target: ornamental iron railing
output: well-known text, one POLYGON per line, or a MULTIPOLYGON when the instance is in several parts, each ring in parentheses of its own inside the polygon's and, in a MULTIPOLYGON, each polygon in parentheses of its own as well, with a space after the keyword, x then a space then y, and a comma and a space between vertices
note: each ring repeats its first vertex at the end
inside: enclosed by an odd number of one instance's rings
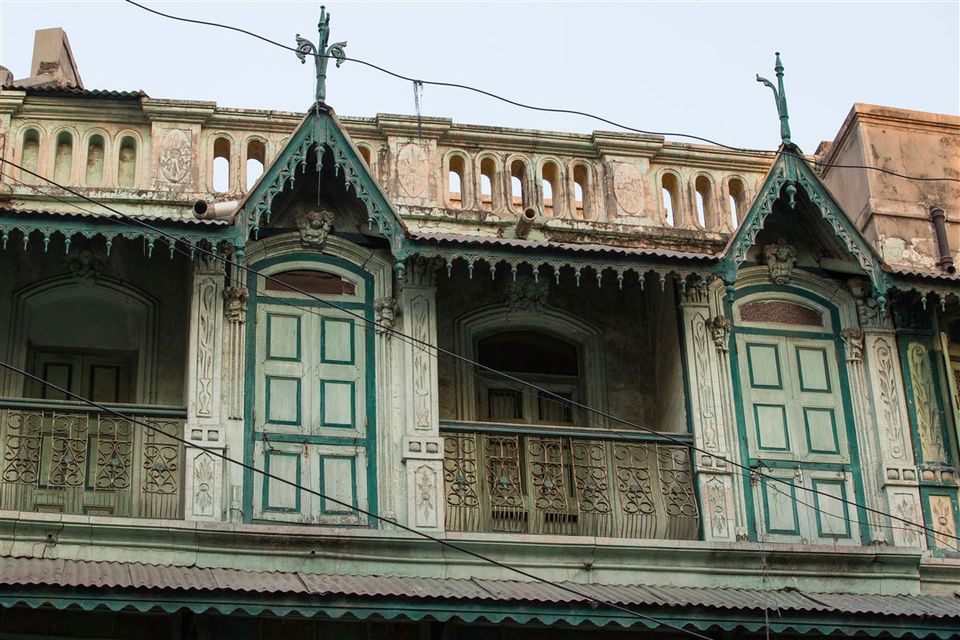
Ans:
POLYGON ((125 418, 70 402, 0 399, 0 509, 23 511, 158 518, 180 518, 182 506, 183 450, 181 444, 163 434, 181 435, 184 412, 181 408, 123 405, 118 411, 157 428, 152 430, 125 418))
POLYGON ((585 433, 575 430, 538 427, 444 422, 443 426, 446 530, 571 535, 656 539, 696 539, 699 534, 699 510, 693 484, 689 448, 657 437, 607 432, 585 433))

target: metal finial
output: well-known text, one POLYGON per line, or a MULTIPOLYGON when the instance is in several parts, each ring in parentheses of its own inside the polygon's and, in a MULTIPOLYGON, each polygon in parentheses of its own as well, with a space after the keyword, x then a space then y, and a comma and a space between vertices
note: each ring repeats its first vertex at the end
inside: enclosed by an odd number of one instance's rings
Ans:
POLYGON ((780 121, 780 131, 782 143, 787 145, 791 144, 791 136, 789 124, 789 119, 783 81, 783 74, 784 68, 781 61, 780 52, 776 52, 776 60, 774 69, 777 77, 777 84, 776 88, 769 80, 758 75, 757 73, 756 80, 762 83, 771 89, 774 95, 780 121))
POLYGON ((306 55, 314 56, 316 67, 316 101, 325 102, 325 84, 327 63, 330 57, 337 58, 336 66, 340 67, 347 57, 343 48, 348 45, 346 41, 336 42, 328 47, 330 14, 326 13, 325 6, 321 6, 321 14, 318 24, 319 48, 309 41, 296 34, 297 50, 296 54, 302 63, 306 63, 306 55))

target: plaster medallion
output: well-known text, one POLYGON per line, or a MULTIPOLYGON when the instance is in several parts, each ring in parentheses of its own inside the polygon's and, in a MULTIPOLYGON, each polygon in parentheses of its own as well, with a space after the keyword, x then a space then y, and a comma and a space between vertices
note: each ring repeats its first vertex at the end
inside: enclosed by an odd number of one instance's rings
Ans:
POLYGON ((634 214, 638 212, 642 203, 642 176, 640 172, 634 165, 626 164, 620 164, 617 168, 614 175, 614 191, 620 207, 627 213, 634 214))
POLYGON ((170 182, 179 182, 187 176, 192 163, 192 148, 190 132, 177 129, 169 131, 165 136, 162 143, 160 152, 159 163, 162 175, 170 182))
POLYGON ((296 225, 300 232, 302 243, 306 246, 318 249, 322 248, 328 235, 332 229, 334 218, 333 212, 325 210, 309 212, 300 216, 296 220, 296 225))
POLYGON ((401 186, 409 197, 417 197, 421 195, 426 187, 428 170, 426 152, 418 145, 410 142, 400 152, 398 156, 398 178, 401 186))

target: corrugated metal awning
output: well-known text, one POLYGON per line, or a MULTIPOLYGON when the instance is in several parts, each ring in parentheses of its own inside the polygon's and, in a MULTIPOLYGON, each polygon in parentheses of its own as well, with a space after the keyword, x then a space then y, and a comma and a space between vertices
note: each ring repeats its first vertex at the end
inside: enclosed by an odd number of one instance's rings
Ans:
MULTIPOLYGON (((115 611, 129 606, 144 612, 158 607, 170 611, 185 608, 197 611, 216 610, 230 612, 314 615, 421 619, 425 618, 500 621, 507 619, 520 623, 552 624, 556 622, 656 626, 649 622, 596 604, 589 599, 543 583, 500 580, 242 571, 222 568, 0 557, 0 604, 52 605, 61 608, 76 605, 89 610, 103 605, 115 611)), ((764 628, 766 610, 771 630, 852 634, 882 630, 897 636, 924 636, 951 637, 960 626, 960 599, 954 595, 881 595, 810 593, 794 589, 753 589, 631 585, 608 585, 562 582, 586 595, 625 606, 659 619, 707 630, 712 626, 753 630, 764 628)))

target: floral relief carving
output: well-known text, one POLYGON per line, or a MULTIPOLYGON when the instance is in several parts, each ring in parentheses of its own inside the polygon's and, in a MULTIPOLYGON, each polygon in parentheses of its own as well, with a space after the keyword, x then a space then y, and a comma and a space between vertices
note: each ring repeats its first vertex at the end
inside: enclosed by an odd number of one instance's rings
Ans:
POLYGON ((196 414, 201 417, 208 417, 212 415, 214 376, 214 344, 216 324, 216 320, 214 316, 217 284, 213 279, 205 278, 200 285, 199 297, 198 324, 197 375, 197 397, 196 414))
POLYGON ((419 346, 430 342, 430 303, 424 296, 418 296, 412 300, 411 307, 413 335, 418 342, 412 346, 413 350, 413 384, 414 398, 415 428, 422 430, 429 429, 431 425, 431 402, 430 398, 431 368, 431 356, 425 347, 419 346))
POLYGON ((628 214, 634 214, 638 212, 642 203, 642 176, 639 170, 632 164, 619 164, 614 174, 614 193, 621 208, 628 214))
POLYGON ((508 312, 525 311, 541 311, 544 305, 546 305, 550 286, 545 282, 535 280, 529 277, 520 277, 509 282, 506 288, 506 303, 508 312))
POLYGON ((699 313, 694 316, 692 323, 692 332, 696 373, 697 397, 704 444, 704 448, 710 451, 720 451, 719 432, 714 404, 714 390, 708 351, 710 340, 707 333, 706 319, 699 313))
MULTIPOLYGON (((894 506, 894 515, 904 520, 911 522, 921 522, 922 519, 918 512, 917 506, 914 499, 908 494, 899 494, 899 499, 894 506)), ((903 544, 907 546, 920 546, 921 536, 921 529, 900 524, 901 528, 899 534, 903 544)))
POLYGON ((427 465, 422 465, 415 471, 415 499, 416 521, 418 527, 437 527, 436 498, 435 494, 436 488, 437 473, 433 468, 427 465))
POLYGON ((397 162, 399 183, 408 196, 416 198, 422 194, 427 185, 427 175, 428 169, 426 152, 418 145, 410 142, 398 154, 397 162))
POLYGON ((195 458, 193 473, 193 514, 197 516, 204 516, 211 517, 215 515, 215 501, 214 497, 215 475, 215 465, 213 457, 204 451, 195 458))
POLYGON ((903 444, 903 428, 899 409, 900 403, 891 347, 887 341, 881 338, 874 343, 874 356, 879 394, 879 409, 878 414, 881 424, 884 428, 887 442, 887 450, 890 457, 898 460, 905 459, 905 450, 903 444))
POLYGON ((161 146, 158 163, 163 177, 169 182, 178 183, 187 177, 192 163, 192 135, 190 131, 175 129, 169 131, 164 137, 161 146))
POLYGON ((917 422, 917 429, 921 445, 924 462, 928 463, 947 462, 942 436, 942 432, 933 389, 933 384, 927 350, 922 344, 914 343, 909 348, 908 355, 917 422))
POLYGON ((729 522, 726 511, 727 497, 727 493, 725 483, 716 477, 712 477, 706 482, 709 513, 709 519, 712 537, 721 539, 729 537, 729 522))
POLYGON ((929 500, 930 510, 934 532, 934 544, 940 549, 955 549, 956 525, 952 500, 946 495, 930 495, 929 500))
POLYGON ((302 243, 306 246, 317 249, 321 249, 332 229, 334 218, 333 212, 326 210, 320 211, 313 211, 300 215, 296 220, 296 225, 300 233, 302 243))

